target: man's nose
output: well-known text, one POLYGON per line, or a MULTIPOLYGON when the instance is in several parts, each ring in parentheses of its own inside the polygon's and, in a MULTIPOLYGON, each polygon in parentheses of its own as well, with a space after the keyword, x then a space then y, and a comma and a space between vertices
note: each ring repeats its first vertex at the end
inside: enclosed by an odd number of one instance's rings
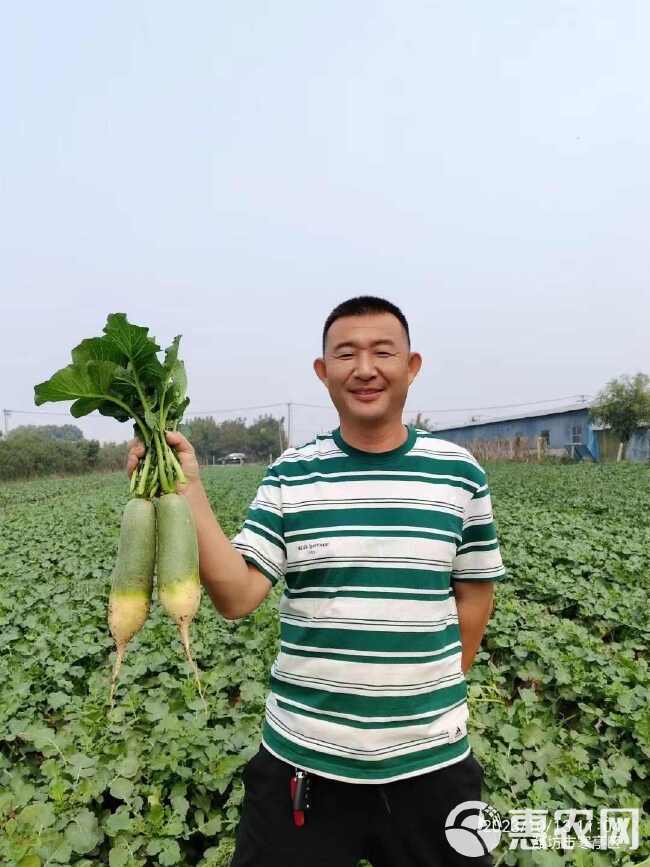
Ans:
POLYGON ((372 356, 365 353, 361 353, 357 356, 356 373, 360 378, 372 378, 375 374, 376 371, 374 358, 372 356))

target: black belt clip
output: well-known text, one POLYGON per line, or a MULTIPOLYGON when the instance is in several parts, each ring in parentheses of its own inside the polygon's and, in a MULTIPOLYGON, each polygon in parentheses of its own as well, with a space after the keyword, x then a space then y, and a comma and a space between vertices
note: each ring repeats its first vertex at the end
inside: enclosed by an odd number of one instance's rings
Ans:
POLYGON ((302 769, 294 766, 294 775, 290 780, 290 791, 291 795, 294 824, 297 826, 303 826, 305 822, 305 818, 304 811, 310 809, 310 777, 308 773, 302 769))

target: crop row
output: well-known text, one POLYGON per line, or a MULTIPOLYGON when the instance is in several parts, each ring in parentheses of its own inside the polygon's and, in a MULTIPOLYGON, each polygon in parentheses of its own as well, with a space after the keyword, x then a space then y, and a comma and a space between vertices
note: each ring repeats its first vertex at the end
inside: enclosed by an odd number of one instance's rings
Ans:
MULTIPOLYGON (((282 592, 281 581, 257 611, 239 621, 226 621, 214 611, 206 593, 193 627, 193 644, 209 709, 206 715, 173 625, 154 599, 152 615, 127 651, 114 710, 108 714, 107 701, 113 646, 106 624, 106 604, 126 487, 123 474, 9 484, 1 490, 0 602, 0 863, 32 867, 48 864, 123 867, 175 864, 227 867, 243 798, 242 768, 258 748, 270 667, 278 648, 277 605, 282 592)), ((650 674, 647 658, 650 531, 650 468, 642 466, 537 466, 501 464, 488 467, 498 531, 508 576, 496 589, 496 606, 477 659, 469 673, 470 741, 485 771, 485 799, 505 815, 512 808, 650 807, 650 674)), ((219 522, 230 537, 238 530, 264 469, 260 466, 207 469, 204 480, 219 522)), ((650 855, 647 841, 635 852, 508 852, 503 845, 494 853, 499 863, 628 867, 650 855)), ((650 837, 647 811, 640 835, 650 837)))

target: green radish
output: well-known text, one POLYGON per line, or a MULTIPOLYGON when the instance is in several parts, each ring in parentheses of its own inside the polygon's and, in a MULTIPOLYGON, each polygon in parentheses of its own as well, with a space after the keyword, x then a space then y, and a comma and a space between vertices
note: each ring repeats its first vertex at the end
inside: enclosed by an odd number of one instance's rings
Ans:
POLYGON ((156 508, 153 501, 160 495, 160 519, 159 596, 163 605, 178 625, 185 650, 203 699, 197 668, 190 653, 189 626, 200 604, 197 539, 192 516, 185 500, 174 492, 187 482, 181 464, 166 439, 166 432, 176 430, 190 401, 187 395, 187 378, 184 363, 178 356, 181 336, 177 335, 159 359, 160 347, 147 327, 129 322, 125 313, 110 313, 101 335, 82 340, 71 352, 71 363, 57 371, 48 380, 34 385, 34 399, 37 407, 47 402, 74 401, 69 411, 77 419, 95 411, 123 422, 133 420, 135 433, 144 445, 144 453, 131 478, 130 489, 131 499, 124 511, 118 559, 113 574, 108 620, 117 649, 111 684, 110 699, 112 705, 118 675, 127 644, 143 625, 149 613, 156 553, 156 508))
POLYGON ((199 608, 201 596, 201 586, 199 572, 198 544, 194 519, 186 498, 175 493, 165 493, 158 501, 157 536, 157 583, 159 600, 167 612, 177 624, 188 661, 193 669, 200 695, 206 709, 197 668, 190 651, 189 627, 199 608))
POLYGON ((111 684, 110 701, 112 705, 118 675, 127 644, 142 627, 148 616, 152 594, 156 541, 156 524, 155 507, 151 501, 135 497, 128 502, 123 512, 117 561, 112 574, 112 584, 109 598, 108 617, 109 628, 117 646, 116 657, 111 684))

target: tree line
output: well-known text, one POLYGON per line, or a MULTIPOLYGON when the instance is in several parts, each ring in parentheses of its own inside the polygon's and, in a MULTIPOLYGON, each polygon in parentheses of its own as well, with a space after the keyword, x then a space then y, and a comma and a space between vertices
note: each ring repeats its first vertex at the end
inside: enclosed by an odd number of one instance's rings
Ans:
MULTIPOLYGON (((127 443, 103 443, 85 439, 82 431, 75 424, 59 425, 27 425, 16 428, 5 437, 0 434, 0 480, 11 480, 61 474, 77 474, 98 471, 120 471, 126 466, 127 443)), ((244 453, 248 462, 268 463, 288 447, 283 418, 277 419, 270 415, 262 415, 248 426, 243 417, 218 423, 211 417, 197 417, 180 426, 180 430, 192 443, 201 464, 217 463, 233 452, 244 453)), ((590 416, 613 430, 620 442, 618 461, 623 457, 625 448, 635 430, 650 423, 650 377, 642 372, 632 376, 623 376, 612 380, 600 391, 590 407, 590 416)), ((433 425, 419 413, 410 423, 421 429, 433 430, 433 425)))
POLYGON ((287 441, 283 418, 278 419, 270 415, 264 415, 259 417, 248 426, 242 417, 217 423, 212 417, 198 417, 180 426, 179 430, 187 437, 194 447, 199 463, 204 464, 216 463, 232 452, 244 453, 248 462, 267 463, 287 448, 287 441))
MULTIPOLYGON (((5 481, 53 475, 81 474, 98 471, 119 471, 125 468, 128 448, 127 443, 101 443, 94 439, 85 439, 80 427, 70 424, 60 425, 28 425, 17 427, 4 438, 0 433, 0 479, 5 481)), ((278 420, 271 416, 262 416, 249 425, 241 418, 216 423, 211 417, 193 419, 180 427, 180 431, 192 442, 201 464, 217 463, 231 452, 244 453, 248 462, 266 463, 287 448, 287 442, 282 419, 278 420)))
POLYGON ((16 428, 5 437, 0 438, 0 480, 6 481, 52 475, 79 474, 96 471, 114 471, 125 467, 127 453, 126 443, 119 444, 111 443, 100 444, 98 440, 84 438, 82 431, 74 425, 45 425, 41 426, 27 425, 16 428))

